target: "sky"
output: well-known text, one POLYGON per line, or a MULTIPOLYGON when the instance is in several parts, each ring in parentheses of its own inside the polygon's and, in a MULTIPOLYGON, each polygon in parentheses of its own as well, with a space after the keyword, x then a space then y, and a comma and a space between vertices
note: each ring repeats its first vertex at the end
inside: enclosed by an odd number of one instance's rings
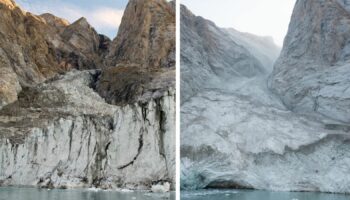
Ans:
POLYGON ((85 17, 92 26, 96 29, 98 33, 104 34, 108 36, 112 39, 115 37, 123 15, 123 12, 127 4, 128 0, 16 0, 16 3, 22 8, 27 11, 31 12, 35 14, 50 13, 62 18, 66 19, 71 23, 75 21, 81 17, 85 17))
POLYGON ((219 27, 232 28, 242 32, 248 32, 256 35, 265 36, 272 36, 275 42, 278 46, 282 46, 284 38, 287 32, 290 19, 296 0, 181 0, 181 3, 188 7, 195 15, 199 15, 216 23, 219 27))

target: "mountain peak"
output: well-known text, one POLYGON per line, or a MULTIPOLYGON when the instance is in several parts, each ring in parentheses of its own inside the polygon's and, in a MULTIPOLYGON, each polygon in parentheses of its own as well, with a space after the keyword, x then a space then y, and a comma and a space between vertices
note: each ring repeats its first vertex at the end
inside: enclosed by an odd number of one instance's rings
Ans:
POLYGON ((84 27, 90 27, 90 25, 86 18, 84 17, 82 17, 80 18, 72 24, 77 25, 84 27))
POLYGON ((18 6, 17 5, 13 0, 0 0, 0 4, 3 4, 12 9, 18 6))
POLYGON ((65 27, 69 25, 70 24, 66 19, 60 18, 50 13, 43 13, 45 14, 41 14, 40 17, 42 17, 46 22, 47 23, 53 26, 58 27, 65 27))
POLYGON ((111 47, 113 49, 108 56, 108 65, 114 66, 118 63, 125 63, 132 60, 134 63, 144 67, 156 68, 165 67, 170 67, 175 65, 175 42, 173 39, 175 36, 175 12, 171 4, 164 0, 146 0, 142 1, 136 0, 130 0, 125 10, 124 14, 117 38, 113 42, 111 47), (158 41, 165 41, 162 44, 158 41))

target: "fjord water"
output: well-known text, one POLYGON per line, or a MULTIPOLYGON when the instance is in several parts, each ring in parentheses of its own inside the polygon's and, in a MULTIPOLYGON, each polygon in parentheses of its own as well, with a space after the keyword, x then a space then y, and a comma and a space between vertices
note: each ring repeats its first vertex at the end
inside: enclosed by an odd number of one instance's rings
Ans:
POLYGON ((0 188, 0 200, 36 200, 40 199, 45 200, 175 200, 175 193, 164 193, 160 194, 141 192, 124 192, 95 190, 62 190, 56 189, 50 190, 46 189, 26 188, 0 188))
POLYGON ((249 190, 200 190, 196 191, 181 191, 181 200, 349 200, 350 196, 342 194, 317 193, 305 192, 273 192, 269 191, 249 190))

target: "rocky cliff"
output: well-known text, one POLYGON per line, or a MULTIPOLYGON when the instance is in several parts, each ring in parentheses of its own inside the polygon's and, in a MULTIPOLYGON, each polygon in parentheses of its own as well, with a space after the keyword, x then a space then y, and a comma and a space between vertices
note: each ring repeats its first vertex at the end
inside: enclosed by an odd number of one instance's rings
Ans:
POLYGON ((274 43, 273 38, 268 36, 257 36, 253 34, 242 32, 239 31, 232 28, 228 28, 227 30, 229 33, 233 41, 234 41, 239 45, 243 46, 244 47, 256 58, 260 61, 262 65, 266 67, 266 72, 267 70, 268 74, 272 71, 274 64, 280 53, 281 49, 275 44, 274 43))
POLYGON ((108 66, 118 66, 108 68, 102 71, 101 78, 97 85, 97 91, 109 102, 115 104, 124 104, 128 102, 147 101, 151 98, 157 98, 163 94, 169 86, 175 86, 175 80, 175 11, 172 3, 162 0, 147 0, 143 1, 135 0, 130 0, 126 8, 119 30, 118 36, 111 42, 109 50, 105 60, 108 66))
MULTIPOLYGON (((10 0, 8 4, 2 0, 0 4, 0 33, 1 71, 7 72, 0 76, 1 86, 0 96, 3 107, 0 112, 0 186, 35 186, 53 188, 74 188, 89 187, 112 188, 147 189, 164 184, 164 191, 171 183, 171 188, 175 188, 175 66, 162 65, 158 66, 148 65, 149 54, 157 55, 157 51, 162 51, 153 60, 172 60, 163 51, 151 46, 147 49, 148 54, 143 54, 144 48, 114 43, 105 36, 98 34, 83 17, 71 24, 64 20, 49 14, 38 16, 23 11, 10 0), (121 52, 133 53, 140 61, 134 62, 131 57, 120 59, 109 54, 117 49, 121 52), (112 59, 115 65, 107 65, 112 59)), ((121 37, 129 45, 135 40, 141 42, 143 35, 134 34, 146 24, 134 24, 137 20, 142 21, 140 13, 145 13, 150 19, 150 24, 166 16, 173 16, 173 11, 167 2, 159 0, 147 0, 147 6, 143 6, 146 1, 137 1, 131 0, 128 5, 116 41, 121 37)), ((169 24, 169 33, 154 40, 153 35, 148 37, 149 41, 162 43, 168 52, 175 52, 175 33, 170 32, 176 30, 169 24)))
MULTIPOLYGON (((349 162, 349 125, 338 120, 322 116, 314 112, 310 112, 306 115, 290 110, 280 98, 284 96, 277 96, 269 90, 267 82, 272 69, 272 64, 278 56, 268 38, 261 38, 232 30, 217 32, 213 32, 213 23, 207 21, 189 14, 188 10, 182 8, 181 64, 183 76, 181 82, 182 91, 194 90, 198 91, 185 99, 181 107, 181 188, 186 189, 223 188, 247 188, 284 191, 315 191, 348 193, 350 191, 349 162), (221 73, 215 73, 214 68, 207 68, 208 58, 215 59, 216 66, 222 66, 221 73), (223 48, 221 42, 226 45, 229 52, 218 51, 225 56, 213 53, 211 49, 223 48), (201 40, 199 36, 207 34, 206 38, 215 38, 216 43, 209 43, 209 39, 201 40), (233 70, 240 72, 250 71, 250 77, 243 74, 232 73, 233 70), (219 81, 211 79, 201 80, 202 77, 216 77, 219 81), (212 27, 208 30, 198 29, 199 23, 203 27, 212 27), (194 83, 201 83, 200 87, 194 83), (228 33, 228 37, 223 33, 228 33)), ((345 66, 339 68, 335 67, 329 68, 328 73, 318 74, 329 80, 340 80, 339 87, 334 84, 333 93, 346 93, 342 85, 347 69, 342 73, 338 70, 345 66), (330 73, 331 68, 335 70, 330 73)), ((336 1, 320 1, 298 0, 294 13, 309 4, 317 4, 336 1)), ((280 68, 287 70, 288 66, 281 65, 281 59, 294 57, 292 53, 284 50, 275 67, 273 74, 280 68)), ((278 80, 283 82, 296 75, 284 71, 278 80)), ((292 40, 295 48, 299 48, 299 41, 305 45, 305 41, 289 36, 285 41, 292 40)), ((315 16, 309 11, 293 15, 303 18, 310 14, 315 16)), ((305 25, 305 32, 296 34, 299 37, 304 37, 311 26, 305 25)), ((303 76, 301 68, 306 66, 301 64, 299 69, 292 69, 298 72, 298 76, 303 76)), ((324 12, 317 10, 318 15, 313 19, 317 21, 324 12)), ((295 62, 303 61, 302 57, 288 60, 295 62)), ((288 82, 287 87, 294 87, 296 83, 288 82)), ((306 20, 299 20, 292 23, 303 24, 306 20)), ((348 107, 343 106, 343 113, 348 112, 348 107)), ((285 89, 282 85, 275 84, 277 88, 285 89)), ((318 39, 317 34, 307 33, 318 39)), ((331 14, 326 20, 333 19, 331 14)), ((317 9, 314 5, 308 8, 317 9)), ((334 51, 331 48, 323 51, 334 51)), ((335 19, 334 23, 341 23, 335 19)), ((329 8, 323 5, 323 9, 329 8)), ((341 102, 347 102, 337 99, 341 102)))
POLYGON ((298 0, 295 6, 288 33, 286 37, 281 55, 277 61, 269 82, 270 87, 282 100, 287 107, 295 111, 303 113, 314 112, 348 123, 350 122, 350 89, 350 67, 349 63, 350 59, 350 15, 349 2, 345 0, 333 0, 327 1, 309 0, 298 0))
POLYGON ((107 62, 109 66, 113 66, 119 63, 132 64, 140 65, 146 68, 175 67, 175 41, 171 38, 175 38, 175 11, 172 5, 166 1, 160 0, 147 0, 143 1, 135 0, 130 0, 128 5, 126 8, 117 38, 112 42, 110 51, 107 57, 107 62))
POLYGON ((174 107, 175 91, 170 90, 161 97, 141 105, 137 103, 119 107, 108 104, 91 88, 95 80, 97 71, 73 71, 57 77, 53 80, 22 91, 18 101, 5 107, 0 113, 1 118, 0 129, 0 147, 1 151, 0 162, 0 173, 1 185, 20 185, 63 188, 86 187, 148 189, 154 184, 174 181, 174 120, 175 112, 174 107))
POLYGON ((239 40, 235 40, 233 33, 225 29, 217 27, 214 23, 199 16, 196 16, 184 6, 181 6, 181 13, 181 84, 182 90, 181 95, 182 103, 186 101, 192 96, 202 89, 206 84, 208 87, 208 82, 213 82, 213 85, 219 85, 218 82, 226 82, 232 80, 233 78, 262 76, 263 74, 267 74, 268 71, 262 63, 262 61, 253 56, 254 52, 251 51, 242 44, 239 43, 243 37, 239 40), (196 78, 193 77, 195 73, 196 78))
POLYGON ((100 48, 102 42, 94 29, 83 19, 76 22, 71 25, 66 21, 52 15, 48 14, 37 16, 22 10, 12 1, 1 1, 0 4, 0 60, 1 66, 0 82, 2 83, 0 87, 0 106, 3 106, 16 100, 18 94, 23 87, 33 86, 57 74, 62 73, 73 68, 82 69, 93 69, 102 66, 102 54, 100 48))

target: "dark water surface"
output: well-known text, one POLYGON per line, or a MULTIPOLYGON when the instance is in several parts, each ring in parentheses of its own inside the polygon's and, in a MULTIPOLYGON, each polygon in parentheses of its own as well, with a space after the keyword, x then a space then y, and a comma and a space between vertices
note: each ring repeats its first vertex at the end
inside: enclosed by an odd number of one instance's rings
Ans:
POLYGON ((181 200, 350 200, 350 195, 336 194, 320 193, 298 192, 272 192, 268 191, 246 190, 200 190, 198 191, 181 191, 181 200))
POLYGON ((26 188, 0 188, 0 200, 175 200, 175 193, 158 194, 142 192, 128 192, 106 191, 80 190, 50 190, 46 189, 26 188))

